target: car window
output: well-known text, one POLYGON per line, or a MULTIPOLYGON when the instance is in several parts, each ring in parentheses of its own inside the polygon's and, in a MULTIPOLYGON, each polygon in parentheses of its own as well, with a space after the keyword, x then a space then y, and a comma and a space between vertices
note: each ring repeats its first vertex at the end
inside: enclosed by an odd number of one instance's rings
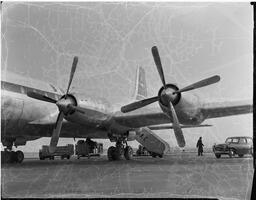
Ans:
POLYGON ((238 138, 233 138, 232 141, 232 143, 238 143, 238 138))
POLYGON ((231 143, 232 139, 231 138, 227 138, 225 142, 226 143, 231 143))
POLYGON ((245 144, 246 143, 246 139, 244 138, 240 138, 239 143, 241 144, 245 144))

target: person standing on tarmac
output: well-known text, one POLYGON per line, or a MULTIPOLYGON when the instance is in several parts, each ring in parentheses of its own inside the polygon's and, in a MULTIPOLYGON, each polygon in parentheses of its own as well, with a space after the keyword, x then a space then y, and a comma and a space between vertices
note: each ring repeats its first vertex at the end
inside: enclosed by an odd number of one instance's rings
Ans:
POLYGON ((204 144, 202 142, 202 138, 201 136, 197 142, 197 143, 196 147, 198 148, 198 156, 201 156, 199 155, 203 156, 203 148, 204 144))

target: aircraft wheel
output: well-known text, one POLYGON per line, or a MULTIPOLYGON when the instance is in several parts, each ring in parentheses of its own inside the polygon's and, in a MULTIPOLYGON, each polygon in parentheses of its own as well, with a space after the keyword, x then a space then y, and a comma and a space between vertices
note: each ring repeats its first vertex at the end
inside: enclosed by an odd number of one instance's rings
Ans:
POLYGON ((4 151, 3 154, 3 162, 6 163, 11 163, 12 159, 12 155, 11 152, 7 151, 4 151))
POLYGON ((16 152, 12 151, 10 153, 11 157, 11 161, 9 162, 13 163, 16 163, 18 161, 17 154, 16 152))
POLYGON ((109 147, 107 152, 108 160, 110 161, 115 160, 114 153, 116 151, 116 147, 112 146, 110 147, 109 147))
POLYGON ((133 156, 133 151, 132 147, 128 146, 127 146, 124 151, 124 156, 126 160, 131 160, 133 156))
POLYGON ((17 151, 16 153, 15 151, 16 157, 18 159, 16 159, 18 163, 22 163, 22 162, 24 159, 24 155, 22 151, 17 151))

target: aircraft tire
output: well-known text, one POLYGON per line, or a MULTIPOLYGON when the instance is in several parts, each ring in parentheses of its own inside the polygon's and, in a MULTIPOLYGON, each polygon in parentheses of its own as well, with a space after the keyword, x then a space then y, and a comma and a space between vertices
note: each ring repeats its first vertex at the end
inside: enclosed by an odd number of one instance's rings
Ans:
POLYGON ((133 156, 133 151, 132 147, 128 146, 127 146, 124 151, 124 156, 126 160, 131 160, 133 156))
POLYGON ((10 152, 11 158, 11 159, 10 163, 14 163, 18 162, 17 153, 13 151, 10 152))
POLYGON ((16 160, 19 164, 20 162, 21 164, 24 159, 24 155, 22 151, 18 151, 14 153, 16 154, 15 158, 16 156, 16 160))
POLYGON ((3 151, 3 156, 2 160, 3 158, 3 163, 11 163, 12 159, 12 157, 11 152, 7 151, 3 151))

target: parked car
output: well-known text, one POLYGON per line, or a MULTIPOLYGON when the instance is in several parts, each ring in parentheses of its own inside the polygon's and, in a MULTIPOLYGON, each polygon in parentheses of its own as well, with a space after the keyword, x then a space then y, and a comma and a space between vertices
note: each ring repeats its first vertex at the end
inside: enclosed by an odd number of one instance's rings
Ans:
POLYGON ((228 137, 225 142, 224 144, 218 144, 213 146, 213 151, 217 159, 221 157, 221 155, 225 154, 232 158, 233 157, 236 155, 240 156, 238 157, 242 157, 246 154, 250 154, 253 155, 253 142, 251 137, 248 137, 245 136, 241 137, 228 137))

